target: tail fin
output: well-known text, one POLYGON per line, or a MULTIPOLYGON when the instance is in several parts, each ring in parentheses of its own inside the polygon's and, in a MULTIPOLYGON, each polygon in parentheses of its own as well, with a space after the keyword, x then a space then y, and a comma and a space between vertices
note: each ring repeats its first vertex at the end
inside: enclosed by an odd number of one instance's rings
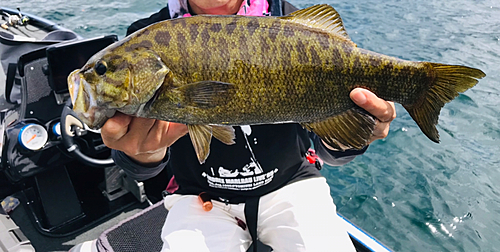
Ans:
POLYGON ((424 95, 425 97, 417 104, 408 105, 404 106, 413 119, 428 138, 437 143, 439 142, 439 135, 436 126, 438 122, 438 118, 441 109, 444 105, 452 100, 459 95, 459 92, 464 92, 477 84, 478 80, 486 76, 485 73, 478 69, 462 66, 440 64, 438 63, 429 63, 435 74, 434 83, 431 83, 431 87, 424 95))

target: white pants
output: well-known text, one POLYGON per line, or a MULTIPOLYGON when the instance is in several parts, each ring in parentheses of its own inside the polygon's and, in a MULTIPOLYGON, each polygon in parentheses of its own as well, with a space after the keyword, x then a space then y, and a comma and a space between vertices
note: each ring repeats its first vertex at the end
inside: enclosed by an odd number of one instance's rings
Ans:
MULTIPOLYGON (((336 207, 330 195, 330 189, 324 177, 301 180, 261 197, 259 206, 257 232, 261 242, 272 247, 274 252, 310 251, 356 251, 346 231, 345 225, 336 214, 336 207)), ((249 232, 238 226, 236 218, 245 221, 244 212, 244 204, 226 204, 216 201, 212 201, 214 206, 211 211, 205 212, 202 208, 197 196, 176 194, 165 197, 165 207, 170 210, 163 227, 161 236, 164 243, 162 251, 193 252, 217 251, 232 252, 238 251, 245 252, 252 242, 249 232)))

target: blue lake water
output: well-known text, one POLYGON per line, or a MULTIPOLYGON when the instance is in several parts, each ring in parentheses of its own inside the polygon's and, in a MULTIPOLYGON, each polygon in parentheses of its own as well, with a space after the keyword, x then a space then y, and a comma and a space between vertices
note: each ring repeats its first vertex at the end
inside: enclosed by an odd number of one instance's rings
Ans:
MULTIPOLYGON (((445 106, 441 113, 438 127, 441 137, 441 144, 435 144, 424 136, 406 111, 397 104, 398 117, 391 125, 391 130, 387 138, 373 143, 365 154, 349 164, 341 167, 329 167, 322 170, 331 187, 331 193, 338 207, 338 211, 365 230, 396 251, 498 251, 500 246, 500 121, 500 0, 435 0, 423 1, 405 0, 367 1, 325 0, 321 2, 334 6, 342 16, 347 30, 353 41, 363 48, 404 59, 466 65, 482 69, 487 75, 478 85, 445 106)), ((1 5, 14 8, 19 7, 24 11, 43 17, 75 31, 86 38, 106 34, 116 34, 123 38, 127 26, 136 19, 146 17, 163 7, 166 1, 111 0, 10 0, 2 1, 1 5)), ((291 0, 297 7, 306 7, 312 5, 314 0, 291 0)))

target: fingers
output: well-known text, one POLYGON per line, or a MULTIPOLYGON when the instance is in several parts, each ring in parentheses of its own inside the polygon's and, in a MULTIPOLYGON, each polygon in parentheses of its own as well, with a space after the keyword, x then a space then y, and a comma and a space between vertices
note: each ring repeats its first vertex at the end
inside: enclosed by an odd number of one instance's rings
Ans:
POLYGON ((137 117, 133 117, 133 118, 129 126, 129 130, 125 137, 124 135, 124 140, 129 140, 129 139, 134 143, 140 145, 138 144, 143 144, 143 142, 147 142, 149 137, 150 132, 155 124, 156 120, 154 119, 141 118, 137 117))
POLYGON ((381 139, 382 139, 388 136, 390 126, 390 122, 383 122, 377 121, 371 137, 370 138, 367 142, 367 144, 369 144, 376 140, 381 139))
POLYGON ((371 92, 365 89, 359 88, 355 88, 350 94, 351 99, 358 105, 377 118, 380 122, 390 122, 396 118, 396 112, 395 107, 393 102, 389 102, 379 98, 371 92))
POLYGON ((171 122, 168 129, 168 132, 166 140, 166 145, 169 146, 171 145, 180 138, 188 133, 188 129, 187 125, 178 123, 175 123, 171 122))
POLYGON ((153 119, 141 118, 118 113, 116 115, 108 120, 101 129, 101 134, 104 144, 110 148, 124 152, 128 156, 139 163, 146 164, 156 163, 162 160, 168 147, 188 132, 187 125, 153 119))
POLYGON ((359 88, 355 88, 350 94, 351 99, 358 105, 377 118, 374 130, 371 137, 368 141, 368 145, 369 144, 378 139, 386 138, 389 132, 390 124, 396 117, 396 112, 395 107, 393 102, 389 102, 379 98, 371 92, 365 89, 359 88))
POLYGON ((111 144, 116 141, 122 138, 128 131, 128 127, 133 117, 117 112, 113 117, 108 119, 101 129, 101 135, 104 142, 109 147, 108 143, 111 144))

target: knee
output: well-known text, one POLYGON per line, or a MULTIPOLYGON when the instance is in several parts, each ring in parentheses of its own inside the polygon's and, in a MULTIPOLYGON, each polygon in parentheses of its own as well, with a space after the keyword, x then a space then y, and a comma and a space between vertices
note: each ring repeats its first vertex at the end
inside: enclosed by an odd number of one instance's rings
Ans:
POLYGON ((164 244, 162 251, 198 251, 202 252, 209 251, 208 247, 205 241, 205 238, 200 230, 177 230, 164 235, 162 233, 162 239, 164 244))

